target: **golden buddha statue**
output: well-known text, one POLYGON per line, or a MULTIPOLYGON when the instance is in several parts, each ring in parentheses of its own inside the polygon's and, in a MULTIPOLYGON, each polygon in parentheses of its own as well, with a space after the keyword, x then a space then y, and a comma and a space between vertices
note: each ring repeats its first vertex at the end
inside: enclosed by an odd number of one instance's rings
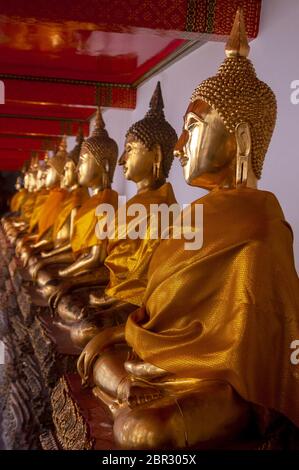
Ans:
POLYGON ((36 186, 37 196, 35 202, 33 211, 30 220, 28 231, 31 234, 38 230, 38 224, 42 211, 43 206, 47 199, 49 191, 46 187, 46 178, 47 174, 46 167, 48 160, 48 153, 46 152, 44 159, 39 161, 39 166, 37 171, 36 180, 36 186))
POLYGON ((10 211, 13 212, 19 212, 22 205, 26 197, 27 191, 23 185, 23 181, 21 176, 18 176, 16 180, 15 186, 16 192, 13 196, 10 202, 10 211))
POLYGON ((38 228, 38 223, 41 211, 44 204, 47 198, 49 192, 46 188, 46 167, 48 159, 48 153, 46 153, 43 160, 38 160, 38 165, 36 175, 35 184, 35 188, 36 196, 33 209, 30 218, 29 222, 24 231, 20 233, 16 242, 16 255, 18 256, 23 246, 27 243, 33 243, 36 238, 36 232, 38 228))
POLYGON ((33 209, 30 218, 29 222, 24 231, 20 233, 16 242, 16 254, 18 257, 21 251, 24 245, 32 243, 36 240, 37 237, 38 223, 43 206, 47 199, 49 191, 45 188, 46 174, 46 165, 48 160, 48 156, 47 151, 43 159, 38 161, 38 166, 36 174, 35 184, 35 188, 36 196, 33 209))
POLYGON ((102 282, 107 283, 107 275, 101 265, 101 260, 105 251, 104 243, 96 236, 96 225, 98 221, 96 215, 96 209, 99 204, 109 204, 113 207, 117 208, 118 194, 111 187, 117 159, 118 150, 116 142, 108 135, 99 107, 96 116, 96 124, 91 136, 82 143, 77 172, 78 182, 85 190, 90 189, 92 196, 87 198, 72 216, 72 227, 67 240, 50 253, 43 253, 41 262, 36 266, 34 275, 44 297, 54 296, 57 291, 66 294, 71 290, 94 285, 98 286, 102 282), (54 268, 54 273, 41 268, 47 265, 49 261, 54 268), (67 265, 62 268, 61 264, 67 265))
POLYGON ((46 284, 49 280, 53 279, 53 274, 57 272, 59 267, 73 261, 73 257, 65 250, 65 246, 68 245, 73 233, 74 221, 77 213, 80 208, 89 198, 89 194, 86 187, 81 187, 78 182, 78 178, 77 167, 82 144, 84 139, 81 129, 77 137, 77 142, 75 147, 68 155, 65 162, 61 184, 68 192, 63 201, 59 212, 53 225, 52 234, 53 243, 55 248, 49 251, 42 252, 36 263, 32 263, 29 270, 33 280, 37 280, 38 284, 42 286, 46 284), (52 268, 45 269, 47 266, 52 268))
POLYGON ((19 215, 13 216, 9 216, 3 220, 3 225, 5 230, 8 237, 12 244, 14 244, 19 236, 26 232, 29 226, 30 220, 37 195, 37 178, 38 160, 38 156, 34 154, 31 159, 29 166, 24 175, 24 185, 25 191, 24 196, 22 199, 22 203, 20 206, 20 211, 19 215))
POLYGON ((67 153, 66 146, 67 148, 66 138, 64 137, 61 142, 57 153, 47 161, 46 178, 46 188, 49 192, 45 204, 43 204, 38 223, 38 230, 35 242, 31 244, 23 246, 20 250, 20 257, 24 267, 25 265, 37 262, 37 255, 44 249, 53 247, 53 227, 61 208, 62 203, 67 194, 66 188, 61 187, 61 181, 63 174, 64 166, 66 161, 67 153))
POLYGON ((13 237, 13 233, 15 236, 18 234, 18 230, 14 227, 13 222, 19 218, 20 214, 21 208, 25 201, 28 194, 27 185, 28 178, 26 177, 24 183, 24 179, 20 176, 18 176, 15 185, 16 192, 13 196, 10 202, 10 212, 1 218, 1 222, 4 229, 8 237, 13 237))
POLYGON ((152 205, 169 207, 176 202, 172 187, 166 180, 173 160, 173 150, 177 137, 175 131, 166 120, 163 111, 164 106, 161 91, 159 82, 150 101, 150 107, 144 118, 131 126, 126 135, 125 150, 118 163, 123 166, 126 179, 134 181, 137 187, 137 194, 131 198, 121 210, 127 214, 124 224, 118 224, 118 212, 114 218, 115 232, 113 236, 109 237, 107 247, 107 257, 103 259, 105 267, 109 269, 109 283, 106 289, 98 294, 92 293, 90 297, 91 306, 81 306, 79 318, 74 321, 70 314, 70 308, 71 302, 65 303, 60 302, 58 306, 58 314, 63 321, 70 324, 71 336, 73 342, 78 346, 84 346, 101 328, 124 322, 131 311, 142 304, 143 296, 147 283, 147 271, 151 257, 160 241, 159 236, 153 240, 149 236, 152 205), (144 212, 139 223, 146 227, 146 232, 144 237, 131 238, 128 234, 134 216, 130 215, 130 209, 137 205, 143 207, 144 212))
POLYGON ((114 416, 114 436, 118 445, 129 449, 197 446, 203 448, 234 439, 257 423, 260 415, 266 427, 279 418, 286 417, 299 427, 298 372, 290 360, 290 345, 299 335, 299 285, 293 257, 292 232, 274 195, 256 188, 276 120, 276 101, 272 90, 257 78, 253 65, 247 57, 249 51, 242 12, 239 8, 226 49, 226 58, 215 77, 205 80, 194 92, 184 118, 184 128, 174 151, 180 159, 186 183, 207 189, 209 193, 184 210, 194 215, 198 203, 204 205, 203 246, 195 250, 185 249, 184 238, 163 240, 153 255, 149 270, 148 283, 143 306, 130 315, 125 326, 106 329, 91 340, 82 352, 78 362, 78 370, 85 385, 93 386, 94 394, 108 405, 114 416))

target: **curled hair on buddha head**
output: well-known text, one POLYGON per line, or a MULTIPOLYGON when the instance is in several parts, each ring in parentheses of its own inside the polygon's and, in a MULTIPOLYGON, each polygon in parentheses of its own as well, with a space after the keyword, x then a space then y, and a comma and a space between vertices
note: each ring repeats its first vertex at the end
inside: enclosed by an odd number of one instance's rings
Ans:
POLYGON ((149 109, 144 118, 132 125, 126 133, 126 137, 132 136, 145 145, 148 150, 152 150, 155 144, 159 144, 162 152, 162 168, 164 177, 167 178, 174 158, 174 147, 177 141, 177 136, 176 132, 173 128, 167 121, 164 114, 164 104, 162 95, 160 82, 158 82, 149 104, 149 109))
POLYGON ((84 141, 84 137, 82 128, 80 125, 76 139, 76 144, 74 148, 68 153, 67 157, 67 161, 72 161, 77 168, 82 145, 84 141))
POLYGON ((63 136, 59 145, 58 151, 56 153, 53 157, 49 158, 47 163, 55 169, 61 178, 63 174, 64 167, 66 162, 67 154, 67 145, 66 136, 63 136))
POLYGON ((96 161, 108 175, 110 183, 112 183, 117 160, 118 154, 118 148, 117 144, 109 135, 105 128, 105 124, 102 115, 100 106, 97 108, 95 127, 93 131, 91 136, 84 141, 81 147, 81 154, 86 150, 90 152, 93 156, 96 161), (108 161, 108 169, 106 168, 107 163, 108 161))
POLYGON ((251 162, 253 171, 258 180, 261 176, 264 160, 272 135, 276 121, 277 108, 275 95, 269 86, 257 78, 253 63, 247 58, 250 49, 247 39, 242 9, 238 7, 232 30, 225 49, 227 57, 220 67, 216 75, 203 81, 194 91, 191 98, 191 102, 201 100, 205 102, 218 112, 226 128, 230 133, 234 133, 238 125, 243 122, 248 123, 250 129, 252 145, 251 152, 251 162))

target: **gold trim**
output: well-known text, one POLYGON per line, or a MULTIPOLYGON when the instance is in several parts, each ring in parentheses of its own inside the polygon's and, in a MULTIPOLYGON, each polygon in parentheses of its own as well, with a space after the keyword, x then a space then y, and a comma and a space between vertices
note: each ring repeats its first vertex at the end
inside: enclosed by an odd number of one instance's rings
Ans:
POLYGON ((91 80, 84 80, 72 79, 56 77, 30 76, 32 75, 21 75, 5 73, 0 73, 0 79, 32 81, 63 84, 84 86, 114 88, 121 88, 129 90, 134 88, 134 86, 130 84, 117 83, 107 82, 102 82, 91 80))

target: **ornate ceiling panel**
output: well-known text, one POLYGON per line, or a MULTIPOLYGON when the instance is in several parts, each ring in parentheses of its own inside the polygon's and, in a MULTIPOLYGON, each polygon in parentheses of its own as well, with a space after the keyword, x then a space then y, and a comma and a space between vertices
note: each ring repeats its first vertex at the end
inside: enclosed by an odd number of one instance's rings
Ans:
POLYGON ((242 3, 249 37, 256 37, 258 33, 261 0, 87 0, 52 0, 48 2, 40 0, 11 0, 0 5, 0 79, 5 83, 5 104, 0 106, 0 168, 16 168, 15 159, 22 160, 22 151, 27 158, 29 150, 35 150, 42 136, 49 136, 49 142, 64 135, 75 135, 80 125, 87 136, 90 119, 97 106, 135 109, 136 103, 137 86, 150 76, 195 47, 199 46, 207 40, 216 37, 221 40, 229 33, 237 6, 242 3), (8 160, 4 163, 6 154, 8 160))

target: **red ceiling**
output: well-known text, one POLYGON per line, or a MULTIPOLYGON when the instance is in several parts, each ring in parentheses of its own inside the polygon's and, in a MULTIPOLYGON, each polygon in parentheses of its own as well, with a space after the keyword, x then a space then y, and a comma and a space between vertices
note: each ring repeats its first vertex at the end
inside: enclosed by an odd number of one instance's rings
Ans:
POLYGON ((5 83, 5 104, 0 106, 0 169, 16 169, 32 150, 55 145, 62 135, 75 135, 80 126, 88 136, 89 122, 97 105, 133 109, 136 105, 136 88, 147 76, 175 58, 193 44, 195 39, 202 41, 213 35, 225 36, 229 33, 237 6, 243 3, 247 29, 249 37, 256 37, 258 30, 261 0, 152 0, 148 1, 134 0, 52 0, 48 2, 41 0, 11 0, 1 4, 0 15, 0 79, 5 83), (45 144, 44 137, 49 137, 45 144))

